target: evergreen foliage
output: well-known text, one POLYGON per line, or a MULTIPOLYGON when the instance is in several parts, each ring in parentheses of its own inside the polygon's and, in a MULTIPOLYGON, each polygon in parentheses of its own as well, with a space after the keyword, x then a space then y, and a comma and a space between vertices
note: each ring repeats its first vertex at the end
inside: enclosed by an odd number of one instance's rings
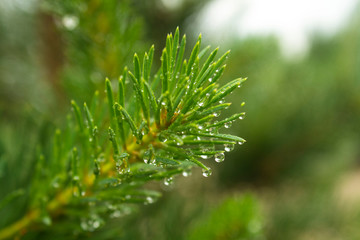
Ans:
MULTIPOLYGON (((91 102, 80 107, 75 101, 71 101, 73 114, 68 116, 68 124, 64 130, 55 130, 52 146, 52 154, 48 155, 39 152, 29 196, 30 201, 27 214, 21 219, 0 231, 0 240, 13 236, 20 236, 28 232, 39 231, 64 231, 78 235, 95 230, 103 226, 109 217, 119 217, 132 211, 136 204, 150 204, 160 197, 160 193, 143 185, 153 180, 164 181, 164 185, 170 185, 175 175, 189 176, 192 168, 197 166, 202 168, 203 176, 207 177, 211 175, 211 169, 206 166, 206 159, 214 157, 216 162, 223 162, 225 153, 232 150, 235 144, 242 144, 246 141, 239 137, 218 132, 223 127, 228 128, 231 122, 243 118, 245 113, 237 113, 230 117, 220 121, 216 120, 220 113, 229 107, 231 103, 225 103, 224 98, 241 85, 247 79, 239 78, 220 86, 218 81, 224 70, 228 52, 216 59, 218 48, 209 53, 209 46, 201 50, 201 34, 188 59, 184 59, 186 40, 185 34, 181 39, 179 29, 173 34, 168 34, 161 58, 161 66, 153 76, 152 69, 154 54, 154 45, 140 58, 136 53, 133 58, 133 70, 129 72, 126 66, 118 80, 105 79, 105 96, 96 91, 91 102), (64 228, 59 229, 55 223, 62 223, 64 228)), ((20 190, 10 194, 0 202, 0 207, 5 207, 7 203, 24 192, 20 190)))

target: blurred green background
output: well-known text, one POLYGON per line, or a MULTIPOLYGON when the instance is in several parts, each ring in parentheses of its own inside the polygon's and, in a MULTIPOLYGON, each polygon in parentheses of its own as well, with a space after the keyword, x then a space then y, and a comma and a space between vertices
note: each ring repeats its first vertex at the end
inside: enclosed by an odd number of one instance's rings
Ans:
MULTIPOLYGON (((235 4, 236 1, 216 1, 218 8, 210 11, 213 1, 171 0, 126 1, 76 0, 53 1, 47 0, 1 0, 0 8, 0 199, 10 192, 20 188, 28 188, 38 147, 47 148, 55 127, 64 125, 70 109, 70 99, 88 102, 96 89, 103 89, 103 78, 117 79, 125 65, 130 65, 133 52, 141 53, 155 43, 157 61, 167 33, 179 26, 181 32, 187 34, 190 44, 194 43, 198 33, 202 31, 205 44, 220 45, 221 51, 232 50, 222 82, 238 77, 249 77, 245 85, 228 99, 233 103, 227 114, 243 111, 239 104, 245 100, 246 118, 233 125, 229 131, 246 139, 247 143, 228 154, 223 164, 209 163, 215 172, 210 179, 203 179, 199 171, 188 178, 178 177, 172 189, 164 189, 164 197, 155 204, 142 207, 139 212, 109 224, 102 230, 104 239, 295 239, 303 240, 318 239, 360 239, 360 114, 360 5, 356 0, 340 26, 330 33, 315 29, 307 35, 307 48, 301 48, 288 42, 285 48, 277 32, 261 31, 248 34, 237 30, 235 18, 221 25, 221 17, 227 14, 222 6, 235 9, 236 17, 246 16, 247 5, 235 4), (212 17, 220 24, 207 23, 212 17)), ((26 195, 13 202, 13 208, 3 210, 0 220, 0 229, 22 215, 27 203, 26 195)), ((288 3, 277 9, 275 0, 272 9, 262 9, 281 18, 281 12, 291 12, 288 3)), ((297 10, 303 15, 318 11, 318 15, 329 10, 332 3, 323 1, 320 9, 297 10)), ((293 30, 289 34, 297 33, 296 24, 292 27, 290 19, 284 17, 281 21, 293 30)), ((265 15, 254 15, 259 23, 268 21, 265 15)), ((244 20, 240 25, 247 29, 253 24, 244 20)))

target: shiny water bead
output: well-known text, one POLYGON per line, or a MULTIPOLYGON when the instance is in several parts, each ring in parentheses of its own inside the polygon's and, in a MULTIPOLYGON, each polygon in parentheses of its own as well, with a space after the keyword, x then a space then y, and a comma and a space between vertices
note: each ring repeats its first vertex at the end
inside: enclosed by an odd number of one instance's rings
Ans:
POLYGON ((182 175, 185 177, 187 177, 191 175, 191 169, 185 169, 184 171, 183 169, 182 175))
POLYGON ((78 182, 80 179, 81 178, 77 175, 74 175, 72 178, 73 183, 74 182, 78 182))
POLYGON ((216 153, 215 156, 215 161, 219 163, 219 162, 223 162, 225 159, 225 154, 221 152, 222 153, 216 153))
POLYGON ((155 199, 153 197, 149 196, 147 196, 146 199, 146 203, 151 204, 155 202, 155 199))
POLYGON ((225 144, 224 146, 224 150, 227 152, 229 152, 233 150, 234 149, 234 145, 232 144, 225 144))
POLYGON ((155 158, 152 158, 150 161, 151 166, 152 165, 156 165, 156 161, 155 158))
POLYGON ((62 23, 65 28, 69 30, 73 30, 74 29, 78 26, 79 20, 76 16, 69 15, 65 15, 62 19, 62 23))
POLYGON ((52 220, 49 215, 45 214, 46 215, 41 216, 41 222, 47 226, 50 226, 52 224, 52 220))
POLYGON ((225 129, 226 128, 230 128, 232 124, 232 122, 228 122, 224 124, 225 129))
POLYGON ((149 163, 151 158, 151 154, 150 150, 146 150, 148 151, 145 151, 143 155, 143 159, 144 163, 148 164, 149 163))
POLYGON ((130 168, 129 167, 125 167, 121 169, 120 172, 121 174, 125 174, 130 172, 130 168))
POLYGON ((171 177, 167 177, 169 178, 165 178, 164 181, 164 185, 169 186, 173 184, 173 178, 171 177))
POLYGON ((81 219, 81 221, 80 225, 83 230, 86 231, 92 232, 93 231, 100 227, 102 225, 103 221, 102 219, 95 215, 92 216, 88 218, 85 218, 81 219))
POLYGON ((212 173, 211 169, 209 168, 207 169, 202 169, 202 175, 205 177, 209 177, 212 173))
POLYGON ((243 120, 245 116, 245 113, 241 113, 243 114, 239 116, 239 120, 243 120))

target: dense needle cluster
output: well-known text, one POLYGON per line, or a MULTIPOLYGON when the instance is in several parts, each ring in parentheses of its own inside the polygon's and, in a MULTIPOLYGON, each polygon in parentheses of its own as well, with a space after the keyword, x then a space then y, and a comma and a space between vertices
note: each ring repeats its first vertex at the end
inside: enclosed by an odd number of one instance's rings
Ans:
POLYGON ((174 33, 167 36, 166 45, 162 52, 160 68, 153 77, 151 72, 154 55, 154 45, 145 53, 142 62, 136 53, 133 59, 133 70, 129 72, 126 67, 117 82, 106 79, 105 84, 106 97, 103 102, 98 91, 89 105, 85 104, 82 111, 75 101, 71 102, 76 122, 69 117, 69 126, 63 133, 57 130, 55 134, 52 155, 47 157, 39 153, 39 159, 35 173, 33 188, 30 194, 32 201, 29 212, 21 221, 27 223, 22 226, 19 222, 0 232, 0 239, 13 235, 18 231, 31 228, 41 222, 45 225, 50 225, 59 218, 72 216, 69 221, 79 222, 79 231, 92 231, 102 226, 107 218, 119 217, 130 212, 134 203, 152 203, 160 196, 158 192, 142 188, 146 182, 154 180, 164 180, 164 185, 170 185, 173 181, 173 176, 177 174, 190 175, 192 166, 200 166, 205 177, 211 176, 211 170, 206 164, 207 159, 214 158, 216 162, 224 162, 224 153, 232 150, 235 144, 243 144, 245 140, 237 136, 218 133, 222 127, 229 128, 232 122, 238 119, 243 119, 246 113, 238 113, 226 119, 218 120, 219 113, 230 106, 223 98, 242 85, 246 79, 240 78, 233 80, 222 86, 217 83, 225 68, 224 62, 229 52, 216 59, 218 48, 210 52, 209 46, 200 51, 201 34, 188 59, 184 59, 186 41, 185 34, 180 41, 179 28, 174 33))

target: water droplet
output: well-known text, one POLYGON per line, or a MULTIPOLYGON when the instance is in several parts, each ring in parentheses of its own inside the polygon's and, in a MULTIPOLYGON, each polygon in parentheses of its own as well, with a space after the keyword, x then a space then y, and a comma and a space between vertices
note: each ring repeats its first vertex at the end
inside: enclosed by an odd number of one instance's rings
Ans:
POLYGON ((96 215, 94 215, 87 218, 82 218, 81 221, 80 225, 83 230, 86 231, 92 232, 93 231, 100 227, 103 223, 103 220, 96 215))
POLYGON ((155 199, 150 196, 147 196, 146 199, 146 204, 151 204, 155 202, 155 199))
POLYGON ((206 97, 209 97, 210 95, 210 93, 206 93, 206 97))
POLYGON ((110 214, 110 218, 118 218, 122 215, 121 212, 122 211, 117 211, 119 210, 115 211, 110 214))
POLYGON ((191 174, 191 170, 189 169, 185 169, 182 173, 183 176, 186 177, 190 176, 191 174))
POLYGON ((247 141, 243 140, 238 142, 239 145, 242 145, 247 141))
POLYGON ((173 178, 171 177, 167 177, 169 178, 165 178, 164 181, 164 185, 169 186, 173 184, 173 178))
POLYGON ((203 159, 208 159, 209 157, 209 155, 201 155, 199 156, 203 159))
POLYGON ((219 104, 223 104, 225 101, 226 100, 222 99, 219 101, 219 104))
POLYGON ((98 228, 100 226, 100 222, 96 220, 95 220, 92 225, 94 229, 95 227, 95 229, 98 228))
POLYGON ((205 177, 209 177, 212 173, 211 169, 209 168, 207 169, 202 169, 202 175, 205 177))
POLYGON ((57 176, 53 181, 52 183, 52 187, 56 189, 60 187, 60 180, 57 176))
POLYGON ((198 136, 197 135, 196 140, 200 141, 198 140, 200 140, 202 139, 198 136))
POLYGON ((225 129, 226 128, 230 128, 232 124, 231 122, 228 122, 224 124, 225 129))
POLYGON ((165 100, 164 102, 163 100, 161 103, 162 106, 165 106, 166 104, 165 100))
POLYGON ((214 112, 213 115, 215 117, 219 117, 220 116, 220 112, 214 112))
POLYGON ((243 85, 239 84, 238 87, 239 88, 243 85))
POLYGON ((215 156, 215 161, 219 163, 219 162, 223 162, 225 159, 225 154, 221 152, 222 153, 216 153, 215 156))
POLYGON ((198 128, 200 130, 202 130, 204 127, 202 125, 198 125, 197 129, 198 128))
POLYGON ((69 15, 65 15, 62 19, 62 23, 65 28, 69 30, 72 30, 76 28, 79 22, 79 19, 75 16, 69 15))
POLYGON ((52 223, 52 219, 47 215, 45 215, 41 217, 41 222, 47 226, 50 226, 52 223))
POLYGON ((144 163, 148 164, 150 161, 152 157, 151 151, 150 150, 146 150, 148 151, 145 151, 143 155, 143 159, 144 163))
POLYGON ((124 168, 122 168, 120 172, 121 174, 125 174, 130 172, 130 168, 128 167, 124 168))
POLYGON ((209 82, 213 82, 211 81, 214 79, 210 78, 208 80, 209 82))
POLYGON ((200 107, 204 106, 204 102, 199 102, 198 105, 200 107))
POLYGON ((234 149, 234 145, 232 144, 225 144, 224 146, 224 150, 227 152, 229 152, 233 150, 234 149))

